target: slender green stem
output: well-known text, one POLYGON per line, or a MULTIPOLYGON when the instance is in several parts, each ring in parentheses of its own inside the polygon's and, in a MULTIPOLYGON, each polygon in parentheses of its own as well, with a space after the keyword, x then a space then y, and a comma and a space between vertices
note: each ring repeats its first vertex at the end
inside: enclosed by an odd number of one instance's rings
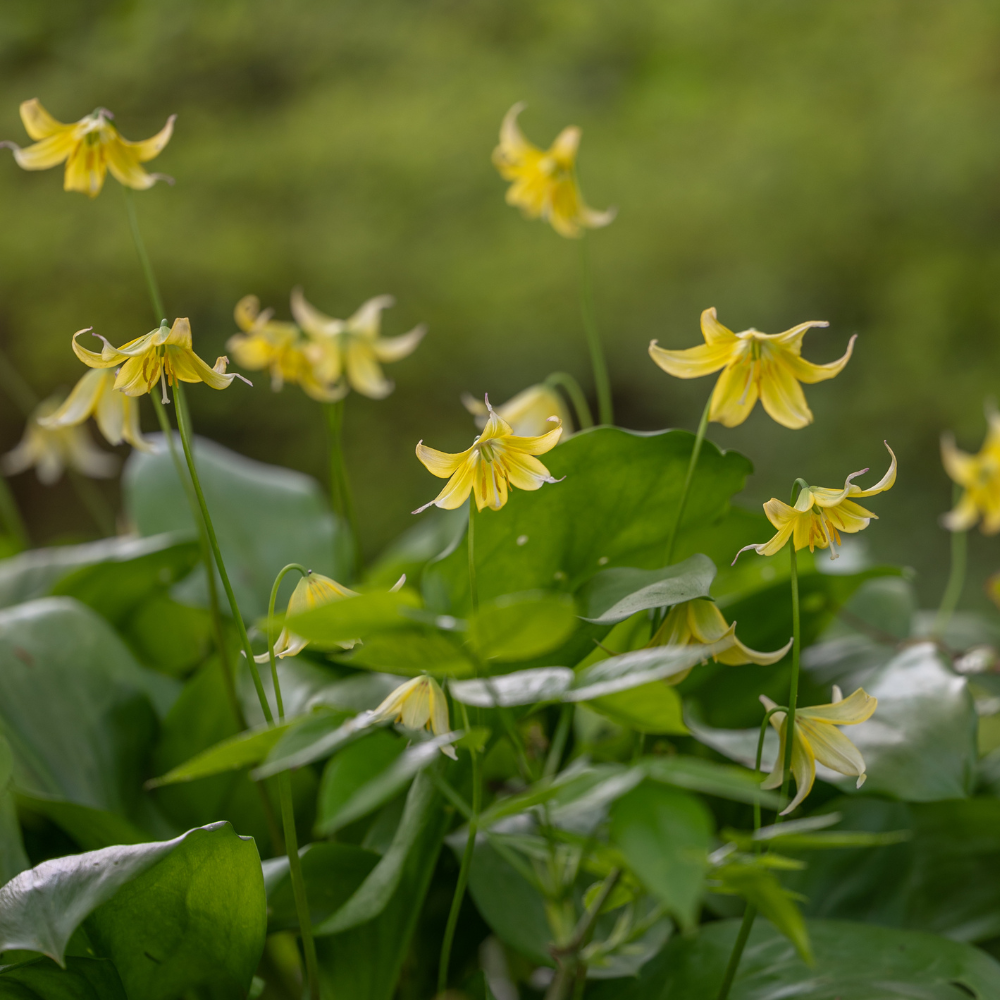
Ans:
POLYGON ((131 235, 143 270, 154 314, 155 321, 158 325, 166 316, 157 281, 141 235, 136 214, 132 192, 127 186, 121 185, 124 197, 131 235))
POLYGON ((561 707, 559 718, 543 771, 543 776, 547 778, 551 777, 557 773, 561 763, 573 718, 575 707, 571 704, 566 704, 561 707))
POLYGON ((581 293, 581 310, 584 328, 591 360, 598 405, 599 418, 602 425, 612 426, 614 422, 610 382, 602 344, 597 325, 592 289, 590 260, 587 240, 584 234, 579 240, 580 249, 581 293))
POLYGON ((698 426, 675 517, 673 526, 668 537, 666 553, 666 565, 671 564, 673 557, 682 519, 685 511, 694 474, 706 432, 712 397, 708 398, 698 426))
POLYGON ((115 515, 107 499, 96 483, 75 469, 69 468, 66 472, 74 490, 103 535, 109 537, 116 534, 115 515))
MULTIPOLYGON (((964 587, 967 561, 967 531, 952 531, 950 554, 950 571, 947 583, 935 618, 932 635, 936 638, 941 639, 960 598, 964 587)), ((957 504, 961 490, 956 486, 954 499, 957 504)))
POLYGON ((475 564, 474 540, 476 505, 474 497, 470 496, 469 501, 469 516, 467 537, 468 563, 471 608, 474 615, 479 612, 479 600, 475 564))
MULTIPOLYGON (((789 542, 793 638, 791 677, 785 727, 785 741, 783 766, 782 796, 786 801, 790 785, 794 738, 801 648, 800 611, 796 548, 793 539, 789 542)), ((781 823, 784 810, 776 818, 775 823, 781 823)))
POLYGON ((727 1000, 734 979, 757 913, 757 908, 748 903, 746 907, 741 925, 725 972, 723 981, 716 1000, 727 1000))
POLYGON ((347 521, 352 536, 355 570, 360 573, 361 561, 359 527, 343 451, 342 440, 345 400, 341 400, 333 403, 324 404, 327 412, 330 450, 330 481, 331 503, 335 512, 347 521))
MULTIPOLYGON (((289 772, 283 771, 278 774, 279 794, 286 850, 289 862, 293 893, 303 946, 310 996, 311 1000, 319 1000, 320 995, 317 957, 307 893, 298 851, 298 845, 289 772)), ((284 709, 274 650, 273 620, 275 603, 279 587, 286 574, 295 570, 306 576, 309 571, 299 564, 293 563, 282 568, 277 575, 271 590, 268 607, 267 636, 268 653, 279 720, 284 720, 284 709)))
MULTIPOLYGON (((474 851, 478 825, 478 817, 481 807, 481 779, 478 753, 470 748, 472 772, 472 813, 468 823, 468 834, 455 889, 447 921, 440 954, 437 990, 439 994, 443 993, 447 985, 447 977, 451 951, 458 919, 468 880, 469 871, 474 851)), ((464 727, 468 733, 470 727, 466 707, 461 705, 464 727)))
POLYGON ((197 471, 193 453, 190 428, 182 382, 176 382, 174 389, 178 426, 185 457, 209 542, 233 616, 238 628, 242 645, 264 717, 269 724, 273 722, 273 716, 253 656, 252 647, 225 566, 197 471))
POLYGON ((27 549, 30 545, 30 541, 26 526, 6 478, 0 474, 0 519, 3 523, 6 532, 14 541, 19 550, 27 549))
POLYGON ((34 391, 18 370, 5 352, 0 349, 0 386, 20 411, 25 418, 30 417, 40 401, 34 391))
POLYGON ((561 387, 573 405, 579 429, 583 430, 594 426, 593 418, 584 393, 577 379, 565 372, 553 372, 545 379, 544 384, 550 387, 561 387))

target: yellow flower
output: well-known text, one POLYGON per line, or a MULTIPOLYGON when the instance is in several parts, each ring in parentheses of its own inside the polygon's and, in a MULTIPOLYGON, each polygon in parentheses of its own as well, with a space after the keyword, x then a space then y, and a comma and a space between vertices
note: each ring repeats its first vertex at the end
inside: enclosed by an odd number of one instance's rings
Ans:
MULTIPOLYGON (((716 604, 709 599, 695 599, 673 606, 669 611, 647 646, 676 646, 692 644, 714 644, 724 640, 732 640, 729 648, 712 656, 715 661, 728 665, 743 665, 749 663, 761 665, 771 665, 781 660, 791 647, 792 640, 779 650, 770 653, 758 652, 744 645, 735 635, 736 623, 728 624, 716 604)), ((690 671, 668 678, 670 684, 679 684, 690 671)))
POLYGON ((77 426, 93 415, 103 436, 111 445, 120 445, 123 441, 140 450, 153 451, 152 445, 142 437, 139 421, 139 410, 137 400, 114 389, 115 373, 109 370, 93 370, 86 373, 78 382, 64 403, 48 417, 39 418, 38 423, 49 430, 77 426))
POLYGON ((117 457, 96 448, 84 428, 79 426, 63 426, 52 428, 43 425, 42 421, 56 411, 61 401, 58 397, 51 397, 40 404, 28 421, 21 441, 12 451, 2 456, 2 472, 11 476, 34 466, 39 480, 46 485, 55 484, 67 467, 94 478, 107 478, 114 475, 118 467, 117 457))
MULTIPOLYGON (((871 717, 877 706, 877 700, 859 688, 845 700, 838 686, 833 686, 833 704, 797 709, 795 714, 794 737, 791 768, 796 785, 796 795, 781 815, 791 813, 806 797, 814 785, 816 760, 841 774, 857 777, 857 788, 861 787, 866 779, 866 768, 862 754, 836 726, 862 723, 871 717)), ((786 740, 786 713, 778 712, 770 717, 770 723, 780 733, 780 747, 774 770, 761 786, 762 790, 780 788, 784 780, 784 764, 786 740)), ((768 711, 777 705, 763 694, 759 699, 768 711)))
POLYGON ((885 443, 891 457, 890 467, 881 480, 871 488, 864 490, 852 483, 853 479, 868 472, 867 468, 849 475, 842 490, 803 486, 793 508, 774 497, 763 505, 767 518, 777 530, 777 534, 767 542, 745 546, 736 554, 752 549, 762 556, 774 555, 793 537, 796 551, 809 546, 810 551, 831 547, 831 559, 839 557, 834 547, 841 544, 840 532, 855 533, 864 529, 876 515, 854 502, 854 498, 866 497, 889 490, 895 482, 897 467, 896 458, 890 447, 885 443))
POLYGON ((144 141, 134 142, 123 139, 111 122, 113 115, 102 107, 74 124, 63 124, 52 117, 35 98, 20 104, 21 119, 30 137, 37 142, 23 149, 11 142, 2 143, 13 149, 16 162, 25 170, 45 170, 66 161, 64 190, 80 191, 94 198, 101 191, 108 169, 121 184, 137 190, 149 189, 159 179, 168 179, 163 174, 148 174, 140 165, 158 156, 170 139, 176 115, 172 115, 159 133, 144 141))
POLYGON ((574 238, 581 236, 581 227, 596 228, 607 226, 614 218, 617 211, 613 208, 602 212, 591 209, 583 200, 576 177, 575 162, 582 131, 576 126, 566 127, 545 152, 526 140, 516 121, 525 104, 521 102, 514 105, 504 117, 500 131, 500 141, 493 153, 493 162, 504 180, 513 182, 505 195, 508 205, 519 207, 527 218, 543 218, 563 237, 574 238))
POLYGON ((558 482, 535 456, 546 453, 558 444, 563 428, 556 417, 556 426, 544 434, 528 437, 514 436, 511 426, 490 406, 487 396, 486 402, 489 418, 482 433, 466 451, 456 454, 445 453, 425 446, 421 440, 416 447, 416 456, 433 475, 450 479, 437 497, 413 512, 418 513, 433 505, 446 509, 459 508, 473 492, 478 511, 488 507, 499 510, 507 501, 509 487, 536 491, 545 483, 558 482))
POLYGON ((261 311, 257 296, 249 295, 238 301, 234 311, 235 319, 242 332, 234 335, 227 341, 227 348, 234 357, 237 364, 249 370, 269 369, 273 391, 280 391, 286 382, 299 385, 310 397, 322 402, 334 402, 344 397, 349 389, 343 382, 327 384, 318 380, 314 367, 307 353, 298 327, 293 323, 274 320, 272 309, 261 311))
POLYGON ((89 329, 81 330, 74 334, 72 345, 76 356, 91 368, 106 369, 121 365, 114 383, 115 389, 129 396, 139 396, 150 392, 157 382, 161 382, 164 403, 168 401, 166 394, 166 383, 173 385, 178 380, 186 382, 203 382, 215 389, 225 389, 235 377, 252 384, 241 375, 226 372, 228 358, 219 356, 214 367, 210 367, 193 352, 191 330, 188 318, 177 318, 169 329, 164 322, 158 329, 127 343, 120 348, 115 348, 104 338, 96 334, 106 345, 100 353, 90 351, 78 345, 77 338, 89 329))
MULTIPOLYGON (((450 727, 446 696, 436 681, 431 677, 424 675, 413 678, 396 689, 377 707, 367 721, 371 724, 388 721, 401 722, 406 728, 419 729, 426 726, 437 736, 449 733, 450 727)), ((441 752, 454 759, 458 758, 452 746, 441 746, 441 752)))
POLYGON ((666 350, 658 347, 656 339, 650 342, 649 353, 655 363, 669 374, 681 378, 697 378, 723 369, 712 393, 709 419, 729 427, 737 426, 748 418, 759 397, 766 412, 779 424, 792 429, 803 428, 814 420, 806 401, 799 382, 810 384, 833 378, 842 370, 851 356, 856 336, 852 336, 845 355, 837 361, 821 365, 809 363, 801 357, 802 338, 810 327, 827 327, 827 322, 809 321, 782 333, 770 335, 752 329, 735 334, 718 322, 715 308, 709 308, 701 314, 701 327, 706 344, 686 350, 666 350))
POLYGON ((382 338, 380 334, 381 312, 395 303, 392 296, 384 295, 368 300, 347 320, 334 319, 322 313, 306 301, 300 288, 292 291, 291 306, 293 316, 311 341, 304 349, 317 381, 329 385, 337 382, 344 376, 353 390, 373 399, 383 399, 391 393, 394 386, 383 374, 380 364, 402 360, 414 351, 426 333, 426 327, 422 324, 405 334, 392 338, 382 338))
MULTIPOLYGON (((558 419, 563 427, 573 426, 568 409, 557 390, 544 384, 529 387, 495 408, 497 414, 510 425, 514 434, 520 436, 534 436, 542 434, 549 430, 551 417, 558 419)), ((489 415, 488 405, 465 392, 462 397, 463 406, 476 418, 476 425, 481 430, 485 428, 489 415)))
MULTIPOLYGON (((347 597, 357 596, 357 592, 345 587, 329 577, 310 571, 307 575, 301 577, 293 591, 288 603, 286 615, 290 616, 303 613, 316 607, 347 597)), ((283 628, 274 645, 275 655, 279 658, 294 656, 307 647, 308 641, 289 632, 287 628, 283 628)), ((266 664, 269 660, 269 654, 265 653, 255 656, 255 662, 266 664)), ((347 648, 354 646, 352 642, 343 645, 347 648)))
POLYGON ((981 519, 981 532, 990 535, 1000 532, 1000 414, 994 411, 989 414, 989 430, 980 451, 974 456, 958 450, 951 435, 943 435, 941 444, 942 460, 947 473, 964 491, 955 508, 943 517, 942 522, 950 531, 963 531, 973 526, 981 519))

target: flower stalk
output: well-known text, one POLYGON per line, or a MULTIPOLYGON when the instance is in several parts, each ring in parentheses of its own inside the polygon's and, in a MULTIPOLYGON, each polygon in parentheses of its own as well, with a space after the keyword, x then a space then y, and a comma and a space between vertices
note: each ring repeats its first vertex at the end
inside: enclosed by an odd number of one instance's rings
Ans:
POLYGON ((594 426, 593 417, 585 395, 578 381, 571 374, 564 372, 553 372, 545 379, 543 384, 552 387, 559 387, 563 389, 573 406, 579 430, 589 429, 594 426))
POLYGON ((592 287, 590 257, 585 234, 579 239, 580 251, 580 279, 581 311, 584 329, 590 356, 598 404, 599 421, 603 425, 612 426, 614 422, 610 382, 603 348, 597 324, 592 287))
POLYGON ((471 607, 473 614, 478 613, 479 603, 475 564, 474 539, 476 506, 470 498, 469 505, 469 516, 467 536, 469 578, 471 607))
POLYGON ((347 522, 351 533, 354 552, 353 556, 356 569, 360 569, 361 562, 358 523, 343 452, 342 435, 344 408, 344 399, 325 405, 328 420, 330 451, 330 487, 331 501, 334 511, 347 522))
POLYGON ((685 510, 693 478, 706 432, 711 404, 711 396, 706 404, 698 426, 678 505, 677 512, 668 540, 666 552, 666 566, 672 563, 677 537, 685 510))
MULTIPOLYGON (((967 560, 967 529, 958 529, 951 532, 950 558, 950 572, 935 619, 932 633, 935 638, 941 639, 957 606, 964 588, 967 560)), ((955 502, 957 505, 960 495, 960 488, 955 486, 955 502)))

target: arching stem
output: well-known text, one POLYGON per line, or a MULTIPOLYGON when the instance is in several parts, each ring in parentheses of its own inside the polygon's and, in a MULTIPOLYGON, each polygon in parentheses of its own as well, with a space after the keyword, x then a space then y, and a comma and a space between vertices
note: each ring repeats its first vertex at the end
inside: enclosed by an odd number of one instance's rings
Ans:
POLYGON ((669 535, 666 551, 666 566, 671 564, 681 523, 686 507, 693 478, 706 432, 711 403, 711 397, 709 397, 702 414, 697 430, 688 466, 682 488, 674 523, 669 535))
POLYGON ((572 403, 579 429, 583 430, 594 426, 593 418, 584 393, 578 381, 571 374, 564 372, 553 372, 545 379, 544 384, 550 387, 561 387, 572 403))
POLYGON ((590 260, 587 240, 585 234, 579 239, 580 251, 581 295, 581 310, 585 334, 590 355, 597 398, 600 424, 612 427, 614 421, 610 382, 603 348, 597 325, 592 289, 590 260))

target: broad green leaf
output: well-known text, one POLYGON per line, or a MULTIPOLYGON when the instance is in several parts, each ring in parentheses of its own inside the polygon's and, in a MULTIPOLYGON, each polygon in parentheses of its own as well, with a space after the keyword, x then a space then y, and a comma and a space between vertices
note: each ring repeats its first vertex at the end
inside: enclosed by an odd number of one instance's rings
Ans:
POLYGON ((200 664, 215 647, 211 614, 207 609, 180 603, 174 600, 164 591, 153 593, 118 625, 119 631, 142 662, 163 673, 173 676, 183 676, 200 664))
POLYGON ((47 958, 40 958, 14 965, 10 965, 0 971, 0 999, 5 1000, 129 1000, 114 964, 108 960, 74 956, 67 959, 65 968, 61 968, 47 958))
MULTIPOLYGON (((807 966, 795 953, 793 945, 764 920, 756 921, 731 991, 731 1000, 782 1000, 789 997, 806 1000, 880 1000, 899 997, 917 1000, 987 1000, 1000 994, 1000 964, 978 949, 929 934, 833 920, 807 920, 807 927, 815 955, 815 966, 807 966)), ((741 921, 727 920, 705 925, 697 937, 672 939, 664 961, 666 976, 648 984, 646 992, 636 992, 634 1000, 650 1000, 668 995, 671 1000, 703 1000, 716 994, 741 921)))
POLYGON ((438 762, 441 748, 455 741, 460 733, 440 735, 424 742, 420 742, 406 749, 384 768, 375 774, 332 814, 318 816, 316 826, 321 835, 328 836, 377 809, 393 798, 406 787, 415 774, 438 762))
MULTIPOLYGON (((287 563, 296 562, 346 583, 351 562, 349 535, 329 509, 319 485, 309 477, 291 470, 255 462, 206 439, 196 438, 195 451, 199 474, 223 555, 244 619, 253 620, 266 614, 270 590, 277 572, 287 563)), ((194 533, 196 528, 186 496, 161 435, 149 435, 157 450, 152 453, 132 451, 121 478, 126 512, 143 536, 172 531, 194 533)), ((193 602, 207 604, 204 573, 196 572, 190 594, 193 602)), ((289 580, 286 587, 289 595, 294 584, 289 580)))
POLYGON ((573 670, 565 667, 542 667, 486 678, 450 682, 449 690, 455 699, 465 704, 478 707, 513 706, 561 700, 570 687, 575 677, 573 670))
POLYGON ((419 598, 414 591, 404 588, 398 592, 382 591, 367 593, 334 601, 287 618, 285 623, 291 632, 308 640, 319 648, 332 649, 352 640, 364 640, 367 636, 408 626, 412 623, 403 613, 404 609, 420 606, 419 598))
POLYGON ((142 765, 151 747, 157 721, 153 705, 164 711, 177 695, 178 683, 139 666, 108 623, 90 609, 69 597, 39 599, 0 612, 0 732, 7 738, 14 755, 14 785, 20 791, 131 816, 139 803, 142 765))
POLYGON ((351 666, 406 676, 417 676, 424 673, 437 677, 467 677, 474 673, 475 668, 460 646, 438 630, 409 628, 371 636, 339 659, 351 666))
MULTIPOLYGON (((477 520, 475 553, 480 600, 488 601, 504 594, 539 589, 574 591, 608 564, 653 568, 662 563, 695 435, 685 431, 642 433, 600 426, 575 435, 546 455, 545 462, 554 477, 566 477, 563 482, 514 497, 516 501, 477 520)), ((693 482, 681 533, 715 521, 727 512, 730 497, 741 490, 751 463, 735 452, 722 453, 714 444, 705 441, 693 482)), ((427 567, 422 581, 426 598, 439 612, 462 613, 469 607, 467 555, 460 545, 449 556, 427 567)))
POLYGON ((758 799, 764 807, 773 809, 780 806, 781 798, 776 792, 760 790, 758 781, 753 771, 692 756, 646 757, 642 762, 647 775, 655 781, 692 791, 751 804, 758 799))
POLYGON ((588 707, 620 725, 641 733, 685 735, 689 732, 683 721, 681 701, 675 689, 661 681, 647 684, 588 701, 588 707))
POLYGON ((665 906, 684 928, 692 929, 697 921, 708 865, 708 852, 713 830, 712 816, 698 799, 684 791, 647 781, 616 801, 612 807, 610 835, 612 842, 622 851, 633 873, 665 906))
POLYGON ((467 505, 449 512, 435 507, 427 511, 406 531, 386 547, 366 573, 365 582, 369 587, 391 587, 404 572, 410 581, 416 585, 426 564, 458 542, 464 535, 468 521, 467 505))
POLYGON ((160 568, 166 567, 172 579, 187 558, 192 544, 190 534, 173 532, 145 538, 118 537, 77 545, 57 546, 27 551, 0 561, 0 607, 7 607, 47 595, 56 583, 81 572, 86 579, 88 569, 96 570, 98 578, 103 575, 96 566, 107 563, 112 576, 119 571, 130 573, 133 561, 146 568, 151 564, 160 568))
POLYGON ((124 817, 112 812, 74 803, 58 798, 17 793, 15 799, 20 811, 31 813, 50 819, 70 836, 83 851, 90 851, 116 845, 145 843, 153 838, 124 817))
POLYGON ((672 605, 698 598, 707 598, 716 572, 715 565, 707 556, 696 554, 679 563, 654 570, 642 570, 629 567, 616 567, 599 572, 585 585, 580 596, 585 611, 584 620, 598 624, 613 624, 623 621, 635 613, 657 607, 672 605))
POLYGON ((302 767, 316 760, 324 759, 369 731, 369 723, 365 714, 344 720, 343 715, 336 713, 317 713, 300 721, 271 750, 261 765, 251 772, 251 777, 258 781, 283 771, 302 767))
POLYGON ((532 592, 502 596, 482 605, 469 621, 469 640, 481 658, 510 662, 532 659, 561 646, 577 627, 576 609, 573 600, 566 595, 532 592))
POLYGON ((317 804, 317 828, 325 828, 336 822, 337 816, 366 784, 387 769, 405 749, 405 742, 387 729, 379 729, 373 731, 364 739, 346 746, 330 759, 323 772, 317 804))
POLYGON ((20 872, 30 867, 30 862, 25 851, 14 796, 10 786, 14 764, 13 754, 8 743, 4 737, 0 735, 0 885, 8 881, 20 872))

